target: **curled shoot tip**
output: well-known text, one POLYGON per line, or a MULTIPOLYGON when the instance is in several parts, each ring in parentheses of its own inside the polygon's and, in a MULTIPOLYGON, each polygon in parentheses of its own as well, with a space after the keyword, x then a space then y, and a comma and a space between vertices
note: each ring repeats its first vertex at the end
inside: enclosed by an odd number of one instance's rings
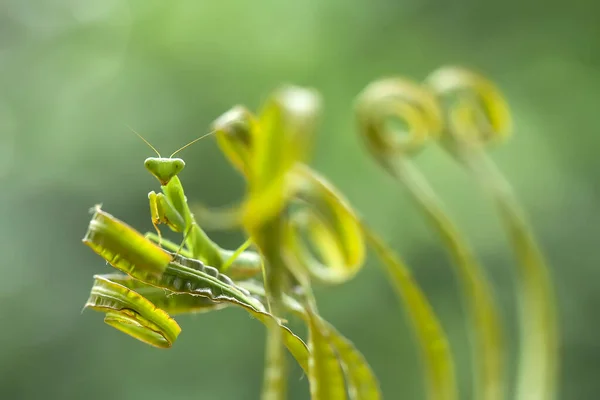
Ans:
POLYGON ((147 141, 144 137, 130 126, 129 125, 125 125, 135 134, 143 141, 157 154, 160 159, 161 157, 160 153, 156 150, 154 146, 147 141))
POLYGON ((435 138, 439 135, 442 125, 442 115, 440 107, 434 94, 421 84, 402 78, 398 77, 380 79, 370 84, 361 92, 356 101, 356 113, 360 133, 367 141, 369 148, 381 162, 391 155, 410 155, 420 150, 429 139, 435 138))
POLYGON ((464 68, 451 66, 440 68, 429 75, 425 82, 440 100, 454 98, 451 104, 447 105, 450 133, 463 135, 469 139, 468 134, 479 140, 484 144, 493 144, 501 142, 508 138, 512 132, 512 119, 510 109, 500 89, 491 81, 479 74, 464 68))
POLYGON ((174 152, 173 152, 169 158, 171 158, 176 154, 186 148, 200 140, 209 136, 215 133, 214 129, 213 131, 212 131, 197 138, 188 143, 180 148, 174 152))

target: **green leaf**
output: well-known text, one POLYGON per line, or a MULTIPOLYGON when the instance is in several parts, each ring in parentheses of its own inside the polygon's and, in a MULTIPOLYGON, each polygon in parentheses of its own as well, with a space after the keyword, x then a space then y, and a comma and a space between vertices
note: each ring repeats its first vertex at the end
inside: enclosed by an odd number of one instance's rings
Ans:
POLYGON ((374 373, 364 357, 356 348, 353 343, 342 335, 330 324, 321 318, 322 329, 327 331, 330 341, 331 346, 334 347, 339 359, 346 378, 346 382, 348 389, 349 398, 355 400, 379 400, 381 397, 378 381, 374 373))
POLYGON ((96 276, 124 286, 142 296, 152 303, 157 307, 171 315, 175 315, 189 313, 203 313, 218 310, 230 305, 227 303, 216 303, 206 297, 192 296, 172 292, 166 289, 149 285, 130 276, 118 273, 98 275, 96 276))
POLYGON ((296 163, 304 161, 311 143, 320 109, 320 98, 315 90, 293 86, 282 86, 269 98, 259 116, 259 127, 253 138, 249 173, 247 177, 249 184, 249 196, 245 207, 244 226, 248 227, 262 222, 279 214, 284 207, 286 190, 286 175, 296 163))
POLYGON ((95 209, 83 242, 116 268, 126 273, 132 272, 140 266, 144 266, 144 273, 160 276, 171 260, 170 255, 127 224, 102 211, 98 204, 95 209))
POLYGON ((200 220, 215 228, 232 227, 242 225, 247 229, 274 217, 282 211, 286 203, 287 174, 297 162, 302 162, 307 156, 320 109, 320 98, 315 90, 289 85, 276 89, 268 99, 258 118, 243 107, 237 106, 222 115, 213 124, 219 146, 235 167, 243 173, 248 182, 248 192, 242 204, 218 210, 208 210, 200 206, 196 208, 200 220))
POLYGON ((89 308, 106 313, 105 322, 137 339, 156 347, 163 348, 170 348, 182 329, 165 311, 160 309, 141 295, 126 287, 101 276, 94 276, 95 281, 89 298, 84 307, 89 308))
POLYGON ((246 177, 250 175, 250 170, 253 146, 253 143, 257 140, 256 136, 258 129, 258 120, 249 110, 241 106, 235 106, 214 121, 212 127, 215 133, 219 147, 233 165, 246 177))
POLYGON ((307 315, 308 319, 309 335, 309 375, 311 394, 311 400, 342 400, 346 399, 345 383, 340 363, 334 350, 330 343, 329 331, 323 327, 320 317, 308 311, 307 315))
POLYGON ((156 286, 165 288, 177 293, 184 293, 196 296, 205 296, 218 303, 225 302, 240 306, 268 327, 273 321, 280 328, 284 344, 303 368, 307 368, 308 362, 307 348, 303 341, 295 335, 278 319, 267 311, 259 300, 251 296, 248 291, 236 285, 225 275, 219 274, 217 270, 211 267, 203 265, 200 261, 177 256, 174 262, 170 263, 161 279, 155 279, 151 276, 146 277, 145 282, 156 286))
POLYGON ((284 343, 303 369, 308 370, 308 350, 303 341, 283 325, 281 321, 268 312, 259 300, 251 296, 247 290, 235 285, 231 279, 214 268, 205 265, 200 261, 169 253, 155 245, 136 231, 111 215, 97 208, 90 225, 84 242, 114 267, 145 284, 169 290, 174 293, 207 298, 216 303, 226 303, 240 306, 266 325, 274 321, 281 330, 284 343), (123 232, 132 239, 129 243, 117 236, 123 232), (142 248, 153 253, 141 258, 140 254, 142 248), (161 264, 163 259, 169 260, 166 265, 161 264), (162 273, 157 273, 159 266, 162 273))
MULTIPOLYGON (((261 265, 262 261, 260 257, 256 252, 245 250, 247 246, 246 244, 235 250, 230 250, 219 248, 218 250, 224 262, 221 268, 225 268, 228 276, 235 280, 249 279, 257 275, 261 270, 261 265), (226 267, 225 263, 229 263, 226 267)), ((155 232, 147 232, 144 236, 155 243, 161 243, 162 248, 176 253, 178 249, 180 254, 188 257, 192 257, 192 253, 184 248, 180 248, 180 244, 172 242, 164 238, 160 238, 155 232)))

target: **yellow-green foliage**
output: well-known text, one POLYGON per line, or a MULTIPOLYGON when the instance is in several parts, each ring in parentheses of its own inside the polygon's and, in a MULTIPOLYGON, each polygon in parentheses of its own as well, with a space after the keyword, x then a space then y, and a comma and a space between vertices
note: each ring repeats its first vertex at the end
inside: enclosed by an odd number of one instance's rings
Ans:
MULTIPOLYGON (((257 115, 238 105, 215 120, 213 127, 219 147, 247 182, 247 193, 239 205, 218 210, 189 205, 176 171, 168 170, 170 182, 161 181, 163 193, 151 193, 152 220, 158 232, 144 235, 97 207, 83 242, 124 274, 97 275, 86 306, 106 313, 105 322, 155 347, 171 347, 181 330, 170 314, 210 312, 232 305, 241 307, 268 327, 262 399, 285 399, 287 391, 286 347, 307 374, 312 400, 356 399, 367 400, 383 398, 376 376, 359 350, 320 315, 313 285, 338 285, 356 277, 364 264, 369 245, 380 259, 384 271, 405 309, 420 352, 429 399, 434 400, 460 400, 451 347, 437 315, 406 264, 364 220, 337 188, 307 165, 314 134, 318 128, 321 100, 316 90, 288 85, 275 89, 257 115), (239 251, 222 249, 207 236, 200 226, 224 229, 242 228, 249 240, 239 251), (298 317, 308 328, 306 343, 286 325, 289 316, 298 317), (164 224, 182 235, 182 245, 164 240, 157 225, 164 224), (245 249, 250 242, 255 250, 245 249)), ((468 326, 472 337, 473 377, 477 400, 502 400, 507 394, 502 325, 491 286, 473 251, 426 180, 411 163, 410 156, 438 140, 491 194, 518 255, 523 337, 523 346, 517 393, 519 400, 546 400, 554 398, 557 332, 552 288, 545 263, 508 184, 484 155, 484 145, 506 137, 510 124, 508 107, 492 83, 467 70, 445 67, 433 73, 423 84, 396 77, 370 83, 356 100, 357 130, 371 155, 408 192, 440 238, 454 264, 468 315, 468 326), (401 120, 405 129, 394 128, 393 120, 401 120)), ((169 158, 156 161, 174 164, 169 158)))

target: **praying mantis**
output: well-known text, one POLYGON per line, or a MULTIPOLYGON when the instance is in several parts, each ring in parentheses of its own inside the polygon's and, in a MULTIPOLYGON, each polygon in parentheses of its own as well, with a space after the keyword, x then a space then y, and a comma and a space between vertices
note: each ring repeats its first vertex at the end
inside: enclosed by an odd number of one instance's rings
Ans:
POLYGON ((235 251, 223 249, 210 239, 197 223, 189 207, 181 181, 178 176, 185 166, 184 160, 180 158, 172 158, 179 152, 204 138, 213 134, 215 132, 210 132, 195 139, 174 152, 166 159, 141 135, 130 127, 130 129, 156 153, 158 157, 149 157, 144 162, 145 168, 160 182, 162 193, 151 191, 148 195, 151 217, 156 233, 148 232, 145 237, 178 254, 197 259, 223 272, 229 269, 229 274, 240 278, 253 276, 261 270, 261 260, 257 253, 244 251, 252 244, 250 238, 235 251), (183 233, 184 237, 180 245, 163 238, 159 228, 159 224, 165 224, 174 232, 183 233))

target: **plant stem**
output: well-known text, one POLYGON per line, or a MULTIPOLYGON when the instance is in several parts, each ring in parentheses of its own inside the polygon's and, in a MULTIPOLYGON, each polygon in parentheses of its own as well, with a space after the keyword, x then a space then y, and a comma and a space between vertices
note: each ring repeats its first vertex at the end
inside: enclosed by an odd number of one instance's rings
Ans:
POLYGON ((553 400, 555 396, 558 367, 558 348, 559 336, 555 295, 550 272, 530 226, 509 183, 479 145, 465 144, 459 148, 459 155, 481 186, 488 192, 496 206, 519 263, 518 269, 520 288, 521 349, 517 385, 517 400, 553 400))
POLYGON ((458 400, 453 357, 445 334, 433 309, 408 268, 394 253, 377 234, 363 223, 363 231, 366 238, 376 252, 392 281, 394 289, 406 304, 411 323, 415 331, 415 335, 421 349, 423 359, 426 369, 426 380, 429 400, 458 400))
POLYGON ((443 205, 425 179, 410 160, 400 157, 393 157, 382 163, 393 177, 407 188, 410 196, 425 215, 444 243, 455 266, 458 277, 463 288, 464 298, 471 322, 469 327, 471 336, 474 380, 474 398, 484 400, 500 400, 504 398, 505 385, 504 356, 505 348, 501 322, 491 287, 483 269, 470 247, 444 209, 443 205))

